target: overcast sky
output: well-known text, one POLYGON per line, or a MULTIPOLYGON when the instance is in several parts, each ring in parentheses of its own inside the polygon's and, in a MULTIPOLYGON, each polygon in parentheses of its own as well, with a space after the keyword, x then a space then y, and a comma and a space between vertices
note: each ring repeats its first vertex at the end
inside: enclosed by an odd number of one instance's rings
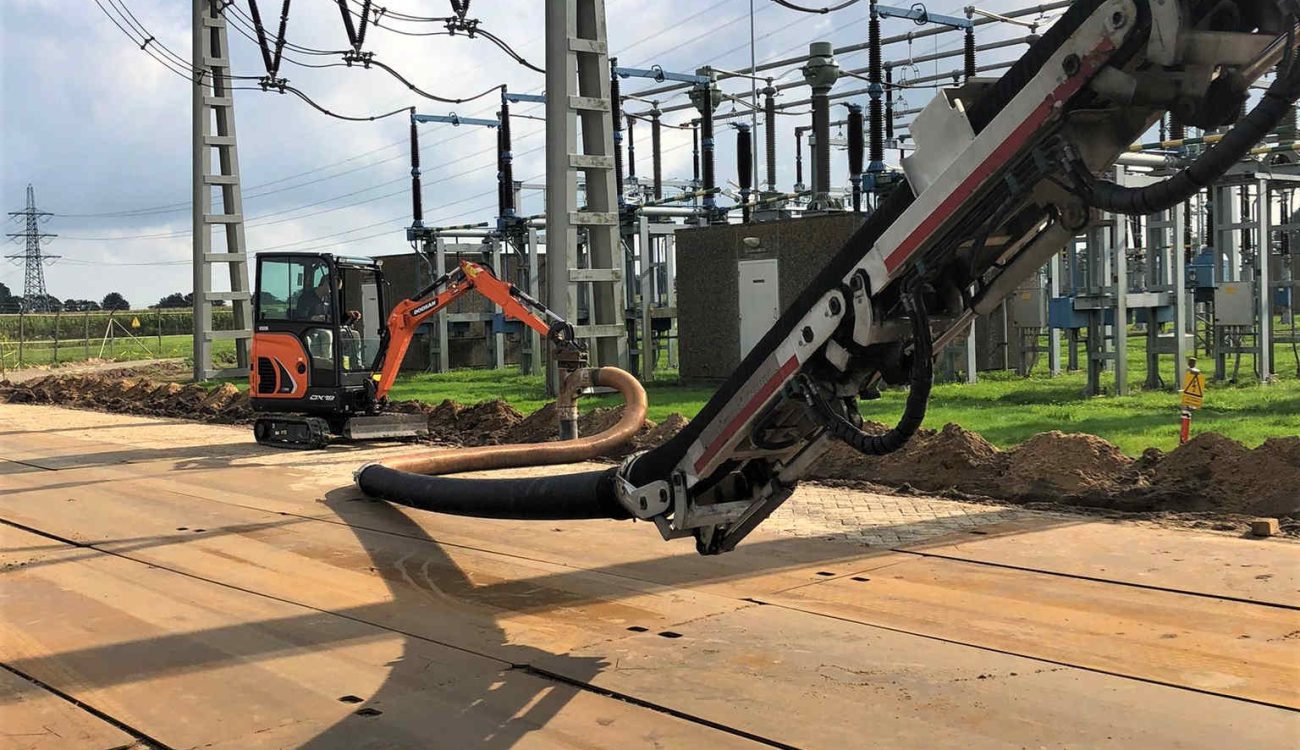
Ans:
MULTIPOLYGON (((6 211, 22 209, 28 182, 35 186, 38 206, 57 215, 43 228, 59 235, 46 250, 64 257, 46 270, 48 291, 59 298, 98 298, 117 290, 140 307, 174 291, 189 292, 191 84, 145 54, 112 23, 94 0, 4 0, 0 5, 0 203, 6 211)), ((242 89, 234 97, 249 250, 327 250, 370 256, 408 251, 401 229, 410 222, 407 121, 400 116, 374 122, 344 122, 321 115, 293 97, 242 89)), ((750 0, 607 0, 609 44, 622 65, 688 71, 703 63, 730 70, 749 64, 750 0)), ((514 91, 541 92, 544 77, 515 63, 487 41, 445 36, 404 36, 385 29, 371 29, 365 47, 428 92, 461 98, 505 82, 514 91)), ((495 134, 484 128, 421 125, 426 224, 453 224, 492 220, 495 213, 495 134)), ((495 96, 455 106, 421 99, 382 71, 340 67, 312 69, 294 63, 334 62, 339 58, 287 52, 280 73, 329 110, 365 116, 415 104, 420 112, 491 117, 497 108, 495 96)), ((826 40, 841 46, 866 40, 867 2, 825 15, 792 12, 767 0, 753 0, 759 63, 805 52, 810 41, 826 40)), ((476 0, 469 14, 533 63, 543 65, 543 1, 476 0)), ((98 0, 109 12, 124 8, 163 46, 188 59, 190 47, 189 3, 181 0, 98 0)), ((286 38, 295 45, 337 51, 349 46, 334 0, 299 0, 293 3, 286 38)), ((542 182, 543 121, 514 119, 516 180, 542 182)), ((690 132, 667 130, 664 139, 665 176, 690 178, 690 132)), ((233 73, 258 76, 264 72, 258 47, 231 27, 233 73)), ((779 181, 784 190, 793 185, 793 128, 807 117, 779 119, 779 181)), ((719 127, 718 179, 734 179, 733 131, 719 127)), ((395 0, 394 9, 411 15, 448 16, 449 2, 395 0)), ((916 41, 912 55, 961 47, 959 33, 916 41)), ((1024 35, 1027 30, 1001 24, 980 28, 979 42, 1024 35)), ((0 281, 21 294, 22 267, 0 262, 0 281)), ((649 132, 638 129, 638 173, 649 174, 649 132)), ((960 57, 920 66, 920 74, 944 73, 960 66, 960 57)), ((906 20, 884 21, 886 37, 918 28, 906 20)), ((979 7, 1000 11, 1028 5, 1014 0, 990 0, 979 7)), ((385 20, 385 24, 411 31, 438 30, 438 26, 385 20)), ((840 56, 843 67, 865 67, 866 53, 840 56)), ((278 18, 280 2, 261 0, 264 19, 278 18)), ((907 59, 907 43, 889 46, 886 58, 907 59)), ((835 182, 847 179, 843 156, 833 159, 835 182)), ((904 95, 910 107, 928 101, 929 90, 904 95)), ((541 211, 540 193, 529 194, 524 211, 541 211)), ((748 81, 732 80, 723 89, 748 93, 748 81)), ((665 123, 691 119, 687 112, 664 115, 665 123)), ((981 56, 981 64, 1009 57, 1006 52, 981 56)), ((624 92, 635 92, 649 83, 624 82, 624 92)), ((863 82, 846 78, 838 87, 864 88, 863 82)), ((786 95, 789 101, 807 96, 802 86, 786 95)), ((934 11, 961 14, 957 3, 934 11)), ((678 97, 664 100, 664 108, 685 101, 678 97)), ((247 14, 247 0, 235 4, 247 14)), ((792 71, 781 82, 798 80, 792 71)))

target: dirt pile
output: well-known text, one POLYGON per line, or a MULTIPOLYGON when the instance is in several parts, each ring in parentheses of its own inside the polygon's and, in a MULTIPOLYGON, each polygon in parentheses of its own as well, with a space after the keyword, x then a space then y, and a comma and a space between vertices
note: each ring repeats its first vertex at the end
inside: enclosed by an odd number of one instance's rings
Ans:
POLYGON ((1113 494, 1125 485, 1126 474, 1133 461, 1122 453, 1115 445, 1093 435, 1073 434, 1052 431, 1038 434, 1007 452, 1005 472, 1000 480, 1006 495, 1024 498, 1058 495, 1071 496, 1098 494, 1113 494))
POLYGON ((391 410, 406 413, 423 413, 429 418, 429 437, 437 442, 471 446, 497 444, 510 441, 504 437, 525 418, 522 414, 504 401, 495 400, 467 406, 449 400, 445 400, 435 406, 416 401, 393 402, 390 406, 391 410))
POLYGON ((121 413, 192 419, 198 417, 217 422, 232 423, 250 421, 253 415, 247 396, 232 385, 224 384, 212 390, 200 385, 161 381, 137 377, 112 377, 97 373, 93 375, 49 375, 17 384, 0 381, 0 402, 17 403, 47 403, 121 413))
MULTIPOLYGON (((836 441, 812 467, 809 478, 866 482, 890 488, 968 494, 1019 502, 1051 502, 1135 511, 1176 511, 1273 516, 1300 519, 1300 436, 1273 438, 1253 450, 1218 434, 1204 433, 1167 454, 1151 448, 1136 460, 1126 457, 1115 445, 1092 435, 1044 432, 1004 452, 977 434, 950 423, 940 430, 921 429, 903 449, 887 456, 865 456, 836 441)), ((247 423, 254 416, 246 393, 228 383, 214 389, 140 377, 97 375, 49 375, 18 384, 0 383, 0 402, 55 404, 114 412, 236 423, 247 423)), ((548 404, 527 417, 500 399, 469 406, 446 400, 436 406, 420 402, 395 402, 393 410, 427 415, 433 442, 460 445, 548 442, 559 438, 554 404, 548 404)), ((628 445, 606 458, 661 446, 682 430, 688 420, 675 413, 659 424, 648 421, 628 445)), ((622 408, 602 407, 580 415, 579 435, 593 435, 611 427, 621 416, 622 408)), ((870 422, 863 429, 878 435, 888 427, 870 422)))
MULTIPOLYGON (((997 481, 1004 471, 1007 459, 1004 454, 977 434, 950 423, 940 430, 921 429, 900 451, 883 456, 866 456, 842 443, 834 442, 826 455, 813 465, 812 478, 858 480, 899 487, 904 485, 921 490, 936 492, 954 489, 966 493, 991 495, 999 489, 997 481)), ((868 422, 863 430, 879 435, 888 429, 883 425, 868 422)))
POLYGON ((1215 433, 1203 433, 1161 458, 1150 470, 1146 486, 1134 486, 1123 494, 1133 502, 1157 510, 1209 511, 1266 516, 1300 516, 1300 436, 1271 438, 1255 449, 1248 449, 1240 443, 1215 433))

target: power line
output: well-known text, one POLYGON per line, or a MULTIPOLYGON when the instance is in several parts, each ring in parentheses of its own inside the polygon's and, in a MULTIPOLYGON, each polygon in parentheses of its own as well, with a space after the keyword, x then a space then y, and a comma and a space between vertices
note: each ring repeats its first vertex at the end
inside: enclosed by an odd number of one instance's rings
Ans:
MULTIPOLYGON (((259 220, 292 212, 396 183, 404 183, 410 178, 405 176, 343 195, 304 205, 260 215, 249 219, 244 225, 249 229, 308 218, 348 208, 407 193, 406 188, 381 195, 307 214, 268 221, 259 220)), ((64 239, 79 241, 97 241, 102 242, 170 239, 191 236, 193 230, 180 230, 174 232, 152 233, 131 235, 90 237, 84 236, 65 236, 64 239)), ((441 164, 438 168, 447 167, 473 157, 497 150, 493 147, 482 149, 441 164)), ((486 163, 442 177, 449 180, 472 174, 490 165, 486 163)), ((544 145, 518 152, 517 156, 525 156, 543 150, 544 145)), ((536 135, 535 131, 524 135, 536 135)))
MULTIPOLYGON (((408 140, 403 139, 350 157, 248 187, 244 196, 245 200, 307 187, 407 157, 402 153, 317 179, 256 193, 259 189, 321 172, 386 150, 408 146, 408 140)), ((188 212, 191 208, 189 200, 125 210, 79 214, 57 214, 60 218, 69 219, 102 218, 131 218, 178 212, 188 212)), ((679 25, 710 13, 735 0, 719 0, 680 20, 679 25)), ((622 49, 624 53, 665 35, 669 30, 661 30, 643 36, 622 49)), ((471 133, 465 131, 441 140, 422 144, 421 153, 471 133)), ((659 51, 657 57, 692 43, 693 39, 677 43, 659 51)), ((345 65, 341 63, 313 65, 286 58, 291 62, 309 67, 331 67, 345 65)), ((232 24, 236 30, 250 40, 255 41, 244 29, 240 21, 232 24)), ((734 19, 707 30, 706 35, 733 23, 734 19)), ((307 54, 339 54, 339 51, 312 50, 307 54)), ((538 105, 532 105, 514 114, 521 117, 526 112, 536 109, 538 105)), ((232 4, 236 19, 242 19, 242 11, 232 4)), ((484 114, 494 107, 473 111, 473 116, 484 114)), ((241 90, 259 90, 255 87, 241 87, 241 90)), ((395 16, 395 11, 387 10, 386 14, 395 16)), ((298 47, 286 41, 286 46, 298 47)), ((131 35, 119 25, 124 34, 131 35)), ((189 73, 178 73, 189 77, 189 73)), ((166 61, 158 60, 166 66, 166 61)), ((444 125, 433 127, 450 127, 444 125)))

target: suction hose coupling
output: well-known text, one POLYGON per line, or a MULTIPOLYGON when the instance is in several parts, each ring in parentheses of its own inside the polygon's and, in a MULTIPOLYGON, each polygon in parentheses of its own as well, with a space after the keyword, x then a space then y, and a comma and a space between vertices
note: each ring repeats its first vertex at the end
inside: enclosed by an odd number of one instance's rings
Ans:
POLYGON ((528 520, 541 519, 629 518, 628 509, 618 500, 615 483, 618 468, 539 477, 496 479, 451 478, 443 475, 462 472, 580 462, 604 455, 627 443, 644 424, 647 406, 646 393, 634 376, 616 367, 585 368, 591 385, 615 388, 623 395, 626 405, 618 422, 606 430, 591 436, 548 443, 495 445, 400 455, 363 465, 354 475, 357 485, 366 495, 421 509, 467 516, 528 520))

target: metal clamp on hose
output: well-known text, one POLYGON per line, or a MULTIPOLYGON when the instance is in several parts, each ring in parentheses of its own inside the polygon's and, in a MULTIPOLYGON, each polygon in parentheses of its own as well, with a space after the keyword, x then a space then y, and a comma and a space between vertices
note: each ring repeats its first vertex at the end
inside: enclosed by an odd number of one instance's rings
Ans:
POLYGON ((646 520, 662 515, 670 508, 673 498, 672 489, 669 481, 659 480, 637 487, 625 478, 632 462, 645 452, 639 452, 627 458, 620 466, 615 479, 615 497, 628 511, 635 518, 646 520))

